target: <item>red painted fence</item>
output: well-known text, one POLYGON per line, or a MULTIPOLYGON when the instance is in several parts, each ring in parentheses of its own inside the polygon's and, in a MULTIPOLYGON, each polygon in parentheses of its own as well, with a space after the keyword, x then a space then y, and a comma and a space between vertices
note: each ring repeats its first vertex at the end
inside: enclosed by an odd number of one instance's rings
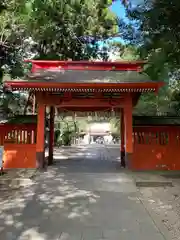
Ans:
POLYGON ((134 144, 134 148, 133 159, 131 164, 131 168, 135 170, 180 170, 180 126, 138 126, 134 128, 133 138, 134 144))
MULTIPOLYGON (((133 137, 134 145, 134 149, 133 158, 131 164, 131 169, 138 170, 180 170, 180 126, 138 126, 134 128, 133 137)), ((12 168, 36 168, 36 124, 15 124, 17 125, 9 124, 0 124, 0 145, 4 145, 4 156, 3 158, 4 162, 3 166, 5 169, 12 168)))
POLYGON ((0 145, 4 145, 3 167, 4 169, 11 168, 35 168, 36 166, 36 124, 0 124, 0 145))

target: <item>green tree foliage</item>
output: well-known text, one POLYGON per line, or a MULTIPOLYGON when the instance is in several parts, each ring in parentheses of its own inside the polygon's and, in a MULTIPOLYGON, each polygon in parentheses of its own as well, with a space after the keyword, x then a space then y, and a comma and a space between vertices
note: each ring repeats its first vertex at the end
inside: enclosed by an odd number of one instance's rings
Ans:
POLYGON ((2 85, 4 77, 8 75, 9 78, 14 78, 18 76, 23 76, 23 68, 22 64, 23 54, 24 27, 21 23, 21 8, 25 2, 22 0, 5 0, 0 6, 0 111, 3 112, 3 118, 5 118, 9 115, 11 115, 23 112, 23 107, 26 101, 26 97, 21 95, 19 93, 3 92, 3 88, 2 85))
POLYGON ((140 56, 139 55, 138 48, 136 46, 129 44, 123 44, 119 42, 115 41, 108 43, 108 47, 109 51, 116 55, 116 61, 120 61, 125 60, 125 61, 138 60, 140 56))
POLYGON ((58 0, 33 0, 35 1, 30 1, 25 6, 24 13, 26 16, 24 20, 26 26, 29 34, 35 42, 36 44, 35 48, 37 52, 37 58, 46 59, 60 59, 65 60, 70 59, 74 60, 91 59, 97 57, 98 49, 98 40, 106 38, 118 32, 118 28, 115 15, 109 10, 109 1, 105 0, 64 0, 66 1, 58 0))
MULTIPOLYGON (((115 15, 108 8, 112 1, 104 0, 32 0, 28 1, 24 0, 5 0, 0 6, 0 82, 2 83, 4 73, 9 73, 12 78, 24 76, 24 69, 23 60, 27 57, 29 53, 40 59, 63 60, 71 59, 73 60, 92 59, 97 58, 99 51, 98 40, 106 38, 118 32, 118 27, 115 15)), ((5 108, 10 102, 11 95, 1 97, 1 107, 5 108)))
POLYGON ((112 1, 106 0, 67 0, 63 1, 59 0, 32 0, 28 1, 24 0, 5 0, 3 4, 0 5, 0 67, 2 72, 4 68, 13 76, 21 76, 23 72, 22 60, 27 56, 27 39, 31 38, 32 40, 29 51, 33 53, 36 58, 47 59, 59 59, 64 60, 71 59, 73 60, 92 59, 96 58, 99 53, 99 48, 98 41, 105 39, 118 32, 118 27, 116 17, 108 8, 112 1))
POLYGON ((3 73, 4 71, 10 73, 12 77, 22 76, 23 72, 22 63, 22 61, 23 41, 25 36, 24 33, 25 26, 22 25, 21 12, 21 10, 24 4, 24 0, 6 0, 1 4, 0 9, 0 64, 1 80, 2 82, 3 73))
POLYGON ((161 0, 146 0, 140 4, 134 7, 135 6, 128 5, 127 10, 127 16, 129 17, 130 23, 124 23, 123 21, 119 21, 120 29, 127 27, 123 31, 123 36, 126 40, 139 46, 141 58, 148 59, 149 63, 147 70, 154 80, 158 80, 163 78, 163 76, 167 78, 167 74, 176 70, 179 69, 180 63, 180 58, 179 54, 180 48, 180 21, 178 16, 180 9, 180 2, 177 0, 172 1, 170 0, 165 1, 161 0))
POLYGON ((142 95, 135 109, 134 113, 140 115, 160 115, 164 114, 171 115, 179 115, 180 104, 179 103, 179 87, 177 83, 175 89, 172 85, 170 80, 174 79, 179 80, 180 75, 179 72, 180 59, 179 55, 180 47, 180 22, 178 15, 180 8, 180 2, 176 0, 174 1, 166 0, 168 1, 158 0, 153 1, 151 0, 141 1, 140 5, 127 5, 126 9, 129 22, 125 22, 121 19, 119 19, 119 25, 121 34, 125 41, 126 42, 136 47, 140 58, 148 61, 148 64, 146 64, 144 70, 150 77, 154 81, 165 81, 167 85, 161 90, 157 96, 150 94, 142 95))

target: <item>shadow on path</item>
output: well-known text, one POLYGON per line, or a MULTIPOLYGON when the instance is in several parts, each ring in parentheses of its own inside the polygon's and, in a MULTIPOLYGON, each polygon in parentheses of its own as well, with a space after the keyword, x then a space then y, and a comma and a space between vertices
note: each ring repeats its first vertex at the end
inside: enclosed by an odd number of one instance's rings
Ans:
POLYGON ((137 190, 131 177, 122 171, 117 171, 105 148, 94 148, 86 149, 82 155, 77 157, 76 152, 80 153, 80 149, 70 149, 64 151, 64 156, 68 157, 63 160, 61 155, 59 161, 58 159, 61 150, 55 154, 55 165, 48 168, 47 172, 40 173, 32 182, 32 184, 10 196, 6 199, 0 198, 0 239, 5 240, 58 240, 70 240, 92 240, 105 239, 113 240, 126 239, 130 240, 143 239, 147 239, 162 240, 161 235, 155 227, 151 219, 142 205, 137 195, 137 190))

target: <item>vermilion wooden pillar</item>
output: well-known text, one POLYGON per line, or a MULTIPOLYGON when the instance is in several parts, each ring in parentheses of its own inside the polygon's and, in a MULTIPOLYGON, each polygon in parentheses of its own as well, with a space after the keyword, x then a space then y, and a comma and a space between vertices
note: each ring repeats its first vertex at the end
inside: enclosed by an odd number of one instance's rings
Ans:
POLYGON ((53 163, 53 155, 54 139, 54 120, 55 110, 53 106, 51 106, 50 109, 50 121, 49 128, 50 126, 49 139, 49 152, 48 165, 52 165, 53 163))
POLYGON ((125 128, 124 125, 124 110, 122 107, 121 111, 120 124, 120 138, 121 144, 120 149, 121 165, 123 167, 125 167, 126 166, 125 161, 125 148, 124 144, 125 146, 124 135, 125 128))
POLYGON ((132 104, 132 99, 131 95, 128 95, 124 107, 124 115, 125 135, 124 134, 125 140, 125 165, 129 168, 131 168, 131 164, 133 155, 133 129, 132 112, 133 109, 132 104))
POLYGON ((45 167, 45 134, 45 105, 41 103, 38 104, 37 115, 37 132, 36 149, 36 158, 37 168, 41 168, 45 167))

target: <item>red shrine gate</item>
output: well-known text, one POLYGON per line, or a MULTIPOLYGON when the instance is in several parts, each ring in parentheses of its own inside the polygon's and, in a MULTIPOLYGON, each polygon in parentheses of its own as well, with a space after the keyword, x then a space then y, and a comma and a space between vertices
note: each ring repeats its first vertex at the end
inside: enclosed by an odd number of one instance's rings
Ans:
POLYGON ((44 154, 45 118, 46 105, 50 107, 50 130, 49 153, 49 164, 52 164, 53 160, 54 119, 54 106, 67 111, 102 111, 107 109, 120 112, 121 120, 121 144, 120 148, 122 165, 130 168, 134 168, 133 147, 133 131, 132 114, 133 108, 136 104, 141 94, 145 92, 156 92, 164 84, 150 81, 147 76, 141 72, 144 62, 98 62, 64 61, 38 61, 32 60, 32 70, 27 79, 20 81, 6 81, 5 86, 13 90, 33 92, 36 97, 36 101, 38 106, 37 111, 37 127, 36 136, 35 140, 32 131, 28 138, 32 140, 31 142, 16 142, 9 145, 4 142, 5 150, 4 165, 6 168, 17 167, 37 167, 42 168, 46 164, 44 154), (20 151, 24 152, 22 155, 20 151))

